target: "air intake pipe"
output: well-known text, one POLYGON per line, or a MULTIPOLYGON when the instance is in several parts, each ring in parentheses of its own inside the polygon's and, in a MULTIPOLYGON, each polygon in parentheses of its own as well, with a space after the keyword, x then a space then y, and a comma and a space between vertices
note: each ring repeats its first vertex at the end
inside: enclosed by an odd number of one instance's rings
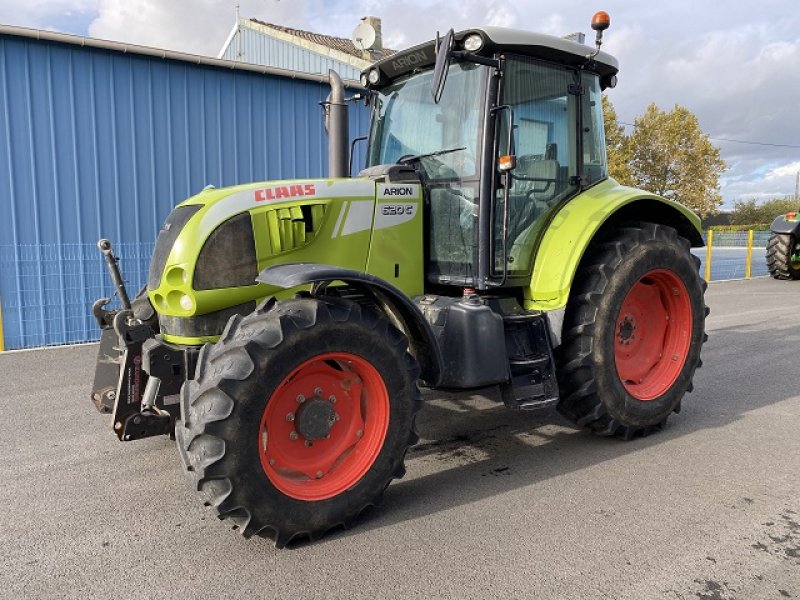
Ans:
POLYGON ((328 137, 328 177, 333 178, 349 177, 349 134, 348 107, 345 100, 345 91, 341 78, 335 70, 329 69, 329 78, 331 91, 323 105, 324 113, 324 122, 328 137))

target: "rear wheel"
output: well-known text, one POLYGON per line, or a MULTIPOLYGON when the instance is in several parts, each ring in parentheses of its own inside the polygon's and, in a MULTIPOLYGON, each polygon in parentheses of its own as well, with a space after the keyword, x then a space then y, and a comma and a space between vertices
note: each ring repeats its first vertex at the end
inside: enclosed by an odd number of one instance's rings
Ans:
POLYGON ((768 242, 766 256, 767 266, 771 276, 774 278, 783 280, 794 279, 800 279, 800 249, 798 249, 798 242, 794 235, 773 233, 768 242))
POLYGON ((185 466, 208 505, 212 506, 220 518, 230 519, 246 537, 256 534, 272 538, 281 547, 297 536, 314 538, 337 526, 349 526, 367 506, 378 504, 389 481, 404 474, 403 460, 408 447, 417 441, 413 423, 421 401, 416 383, 419 369, 407 351, 407 339, 382 317, 350 301, 301 299, 267 304, 249 316, 232 318, 218 343, 206 346, 199 357, 196 379, 183 386, 180 421, 175 431, 185 466))
POLYGON ((699 261, 689 251, 689 242, 669 227, 645 223, 621 229, 605 242, 590 249, 576 275, 566 312, 561 346, 557 350, 561 399, 558 408, 567 417, 601 435, 615 435, 626 439, 647 434, 662 426, 671 412, 679 410, 682 396, 692 389, 692 377, 700 362, 700 349, 705 339, 704 322, 707 311, 703 299, 705 285, 698 273, 699 261))

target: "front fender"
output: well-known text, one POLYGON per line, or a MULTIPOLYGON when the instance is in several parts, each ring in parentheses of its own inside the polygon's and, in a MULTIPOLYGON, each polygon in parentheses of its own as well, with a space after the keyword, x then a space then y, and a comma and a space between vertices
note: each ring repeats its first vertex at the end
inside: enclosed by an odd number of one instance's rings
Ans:
POLYGON ((265 268, 257 277, 257 281, 272 286, 285 289, 299 287, 314 283, 341 281, 366 291, 392 322, 398 322, 407 334, 410 350, 420 364, 421 370, 421 378, 430 386, 437 385, 441 377, 443 360, 440 349, 430 325, 413 301, 399 289, 381 278, 359 271, 328 265, 312 263, 289 263, 265 268))
POLYGON ((695 246, 703 246, 699 217, 683 205, 637 189, 622 186, 610 178, 585 191, 565 204, 556 214, 548 227, 536 252, 530 286, 525 291, 525 307, 530 310, 553 311, 566 306, 575 273, 586 250, 598 232, 604 225, 610 227, 625 221, 650 221, 674 227, 695 246))

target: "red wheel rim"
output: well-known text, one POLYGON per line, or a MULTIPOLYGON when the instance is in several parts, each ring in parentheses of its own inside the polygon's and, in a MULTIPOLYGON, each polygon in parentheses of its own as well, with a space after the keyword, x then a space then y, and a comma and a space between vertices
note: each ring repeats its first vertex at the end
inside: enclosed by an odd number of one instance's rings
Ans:
POLYGON ((342 493, 357 484, 373 465, 383 445, 387 433, 390 413, 388 392, 381 376, 373 365, 359 356, 348 353, 324 353, 304 362, 283 379, 269 398, 260 423, 258 445, 262 468, 272 484, 283 493, 298 500, 312 501, 328 499, 342 493))
POLYGON ((636 399, 643 401, 653 400, 666 392, 677 380, 686 361, 690 347, 692 328, 692 309, 688 292, 683 282, 673 271, 658 269, 647 273, 636 282, 624 299, 615 324, 614 338, 615 360, 617 372, 627 392, 636 399))

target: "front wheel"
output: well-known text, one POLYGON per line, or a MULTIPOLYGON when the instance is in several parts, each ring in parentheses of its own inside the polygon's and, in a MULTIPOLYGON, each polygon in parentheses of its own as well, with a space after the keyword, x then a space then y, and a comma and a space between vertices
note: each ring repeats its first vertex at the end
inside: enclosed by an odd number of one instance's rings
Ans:
POLYGON ((335 527, 350 525, 367 506, 378 504, 389 481, 404 474, 403 462, 408 447, 417 441, 413 421, 422 401, 416 383, 420 370, 407 351, 407 339, 378 314, 347 300, 299 299, 267 304, 247 317, 233 316, 219 342, 205 347, 199 358, 196 379, 185 384, 181 400, 181 419, 175 430, 183 461, 199 491, 222 519, 230 519, 246 537, 256 534, 273 538, 279 548, 297 536, 314 538, 335 527))
POLYGON ((692 387, 692 378, 700 363, 700 350, 705 339, 704 322, 707 311, 703 297, 706 284, 698 275, 699 260, 690 253, 690 243, 669 226, 643 223, 621 229, 606 241, 590 248, 576 275, 566 312, 561 346, 557 350, 559 382, 562 399, 558 407, 563 415, 601 435, 613 435, 627 439, 649 433, 662 426, 671 412, 679 410, 681 399, 692 387))

